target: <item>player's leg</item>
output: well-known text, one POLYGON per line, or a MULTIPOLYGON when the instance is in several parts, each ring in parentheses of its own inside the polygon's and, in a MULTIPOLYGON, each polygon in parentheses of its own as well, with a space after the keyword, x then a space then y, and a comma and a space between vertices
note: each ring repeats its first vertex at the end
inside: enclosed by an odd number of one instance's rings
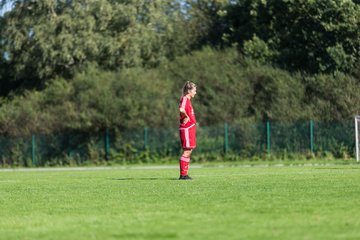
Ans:
POLYGON ((180 129, 180 135, 181 143, 183 150, 183 152, 180 158, 180 177, 179 179, 187 180, 191 179, 188 175, 188 170, 190 161, 190 157, 192 152, 196 145, 196 139, 195 130, 196 132, 195 126, 193 127, 184 129, 180 129))
POLYGON ((179 179, 184 180, 188 180, 192 179, 188 176, 188 170, 190 161, 190 157, 192 152, 192 149, 183 149, 183 152, 179 162, 180 162, 180 177, 179 179))

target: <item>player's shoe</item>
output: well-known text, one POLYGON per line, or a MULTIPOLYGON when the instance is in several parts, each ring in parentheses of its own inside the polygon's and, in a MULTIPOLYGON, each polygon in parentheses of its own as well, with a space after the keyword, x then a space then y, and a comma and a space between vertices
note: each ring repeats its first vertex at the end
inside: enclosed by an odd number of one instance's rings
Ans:
POLYGON ((179 178, 179 180, 192 180, 192 178, 188 175, 182 176, 182 174, 179 178))

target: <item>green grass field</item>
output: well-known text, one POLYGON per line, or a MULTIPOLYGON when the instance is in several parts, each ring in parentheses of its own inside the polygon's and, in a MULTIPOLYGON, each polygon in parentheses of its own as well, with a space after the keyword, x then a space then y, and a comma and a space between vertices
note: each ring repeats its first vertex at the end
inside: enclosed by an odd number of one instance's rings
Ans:
POLYGON ((297 239, 360 239, 360 165, 334 166, 253 167, 228 167, 194 168, 190 170, 193 181, 177 181, 178 172, 177 168, 153 169, 112 169, 55 171, 0 172, 0 239, 179 239, 297 239))

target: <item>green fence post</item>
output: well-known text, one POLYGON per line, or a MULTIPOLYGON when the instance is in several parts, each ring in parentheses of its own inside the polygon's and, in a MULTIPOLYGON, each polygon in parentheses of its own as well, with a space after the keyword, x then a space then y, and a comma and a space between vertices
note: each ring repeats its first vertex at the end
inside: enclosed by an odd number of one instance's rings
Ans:
POLYGON ((267 145, 267 153, 270 154, 271 144, 271 136, 270 123, 268 120, 266 123, 266 129, 267 145))
POLYGON ((105 135, 105 159, 108 160, 109 160, 109 156, 110 144, 109 132, 109 128, 106 128, 105 135))
POLYGON ((32 162, 33 166, 36 166, 37 165, 36 154, 36 138, 34 134, 32 136, 32 162))
POLYGON ((313 120, 310 120, 310 149, 311 153, 314 153, 314 124, 313 120))
POLYGON ((226 122, 224 125, 224 153, 227 154, 228 150, 228 125, 226 122))
POLYGON ((148 143, 148 128, 145 127, 144 130, 144 149, 147 149, 148 143))

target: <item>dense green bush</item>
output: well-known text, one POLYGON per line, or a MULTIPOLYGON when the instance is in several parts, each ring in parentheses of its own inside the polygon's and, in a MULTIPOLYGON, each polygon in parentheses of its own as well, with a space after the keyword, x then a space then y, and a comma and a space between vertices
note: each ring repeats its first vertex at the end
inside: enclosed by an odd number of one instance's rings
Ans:
MULTIPOLYGON (((0 111, 0 134, 12 140, 14 136, 23 137, 28 144, 33 133, 37 135, 47 150, 41 153, 37 164, 46 165, 80 164, 87 159, 93 164, 99 164, 105 156, 103 139, 106 128, 111 129, 112 157, 116 159, 127 159, 132 162, 147 162, 179 154, 177 130, 178 122, 178 104, 183 84, 186 80, 194 81, 198 86, 198 93, 193 102, 199 124, 199 153, 223 153, 223 124, 226 122, 232 125, 229 147, 230 152, 239 156, 252 157, 266 152, 265 131, 265 121, 274 122, 273 149, 287 156, 296 151, 307 152, 309 145, 306 141, 309 119, 321 122, 338 121, 349 119, 358 114, 357 107, 360 103, 360 90, 359 83, 355 78, 339 73, 328 75, 291 74, 283 70, 240 56, 236 50, 232 48, 222 51, 206 48, 154 69, 131 68, 116 72, 108 72, 93 66, 69 80, 58 78, 48 83, 44 91, 28 91, 21 95, 1 100, 0 111), (144 128, 149 126, 149 146, 144 145, 144 128), (300 131, 292 130, 298 121, 302 122, 300 131), (47 138, 52 134, 55 139, 47 138)), ((352 127, 347 126, 345 131, 340 128, 342 139, 337 140, 331 130, 318 147, 317 152, 329 152, 335 156, 352 156, 353 147, 347 139, 353 136, 352 127)), ((31 165, 29 145, 13 142, 6 149, 6 157, 2 161, 4 165, 31 165)))
POLYGON ((131 68, 116 72, 103 71, 94 66, 90 67, 85 71, 76 75, 71 81, 58 78, 49 83, 43 91, 27 91, 23 95, 1 100, 0 111, 0 134, 15 135, 29 135, 33 133, 58 133, 75 131, 86 132, 95 132, 110 128, 121 130, 148 127, 172 128, 177 126, 178 113, 177 109, 183 83, 188 80, 193 81, 198 85, 198 94, 193 101, 198 121, 201 126, 247 121, 292 121, 312 119, 322 121, 347 119, 359 113, 357 107, 360 103, 360 89, 358 81, 354 78, 344 74, 323 75, 290 74, 285 71, 244 58, 233 48, 220 52, 209 47, 154 69, 131 68))
POLYGON ((322 0, 307 1, 289 0, 240 0, 225 4, 219 7, 217 16, 213 21, 222 23, 223 28, 216 30, 224 32, 222 36, 226 36, 226 43, 238 45, 240 50, 249 56, 259 60, 267 59, 273 63, 286 69, 311 73, 332 73, 339 71, 346 73, 353 70, 359 60, 360 53, 360 4, 356 1, 322 0))
POLYGON ((310 112, 311 114, 311 118, 319 120, 328 121, 353 118, 352 117, 356 115, 359 115, 360 93, 359 79, 338 72, 332 75, 323 75, 323 74, 312 76, 305 76, 303 82, 306 93, 306 97, 304 104, 311 108, 310 112))

